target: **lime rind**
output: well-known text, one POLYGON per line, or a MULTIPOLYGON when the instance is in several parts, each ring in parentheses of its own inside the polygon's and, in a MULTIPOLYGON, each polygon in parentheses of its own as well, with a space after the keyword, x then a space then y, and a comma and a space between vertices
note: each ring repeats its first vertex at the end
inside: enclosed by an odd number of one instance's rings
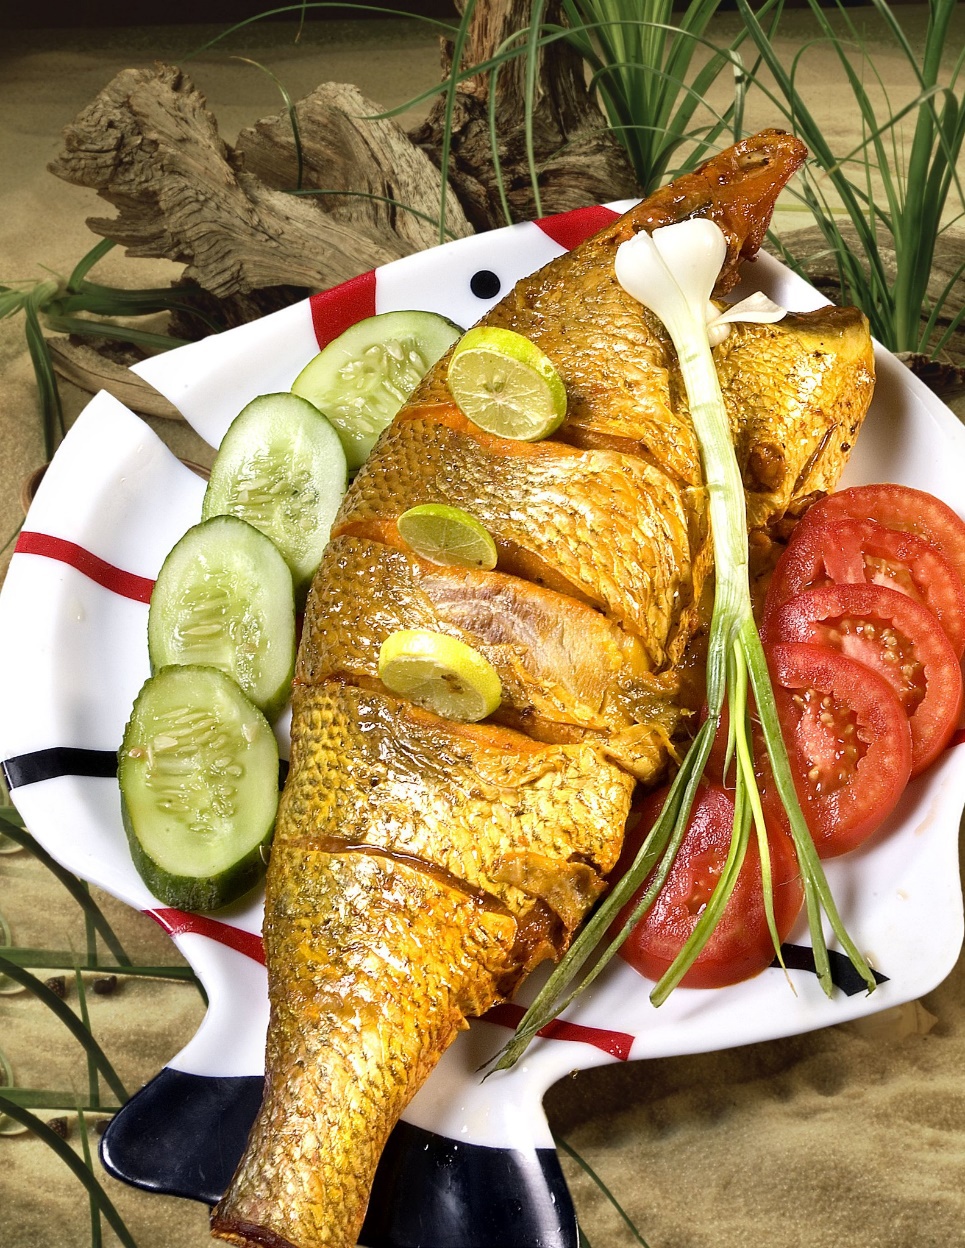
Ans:
POLYGON ((497 547, 492 537, 483 525, 470 514, 461 509, 443 504, 428 503, 414 506, 398 517, 397 526, 401 537, 416 554, 429 561, 444 566, 455 566, 490 571, 496 566, 498 559, 497 547))
POLYGON ((378 672, 381 680, 389 690, 442 717, 461 722, 478 722, 498 709, 502 695, 501 681, 493 665, 475 649, 455 637, 430 630, 409 629, 395 631, 387 637, 380 648, 378 672))
POLYGON ((448 367, 447 379, 453 399, 466 416, 486 432, 514 440, 532 442, 550 436, 562 423, 566 414, 567 398, 564 384, 552 362, 532 341, 513 331, 491 326, 478 326, 466 333, 454 348, 448 367))

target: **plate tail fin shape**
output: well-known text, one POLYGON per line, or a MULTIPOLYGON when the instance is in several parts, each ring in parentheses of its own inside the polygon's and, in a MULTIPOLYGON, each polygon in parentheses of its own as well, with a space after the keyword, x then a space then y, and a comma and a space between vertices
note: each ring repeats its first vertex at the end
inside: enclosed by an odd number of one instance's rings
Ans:
MULTIPOLYGON (((314 683, 295 685, 291 767, 280 807, 267 878, 265 932, 270 1004, 264 1100, 237 1173, 211 1218, 213 1235, 244 1248, 349 1248, 357 1243, 379 1159, 396 1120, 467 1020, 507 997, 534 965, 559 955, 601 891, 619 855, 635 778, 598 743, 576 732, 548 741, 492 722, 460 726, 389 695, 378 680, 331 669, 324 661, 300 663, 314 683)), ((610 606, 620 580, 652 559, 652 536, 662 524, 671 537, 661 554, 668 591, 657 600, 646 586, 615 613, 635 624, 659 664, 670 632, 686 644, 678 603, 698 598, 683 488, 660 468, 657 445, 648 464, 612 448, 584 452, 554 440, 527 448, 435 422, 446 406, 435 397, 446 376, 444 359, 427 376, 357 475, 340 512, 343 528, 385 496, 375 490, 394 447, 415 446, 391 471, 402 495, 442 490, 436 501, 457 506, 458 471, 436 472, 420 444, 453 444, 479 478, 493 507, 493 537, 510 532, 521 550, 535 529, 559 533, 554 550, 540 548, 539 576, 553 572, 546 561, 587 548, 593 559, 568 558, 560 584, 578 583, 583 600, 610 606), (584 542, 587 481, 600 473, 613 487, 594 503, 609 513, 584 542), (521 519, 511 514, 516 487, 529 508, 521 519), (627 472, 646 480, 646 490, 625 487, 627 472)), ((777 194, 805 157, 800 143, 773 130, 737 145, 652 197, 518 285, 486 315, 492 323, 548 290, 573 327, 560 373, 583 361, 588 419, 625 378, 600 368, 601 353, 650 369, 646 324, 636 312, 629 342, 600 344, 612 327, 587 310, 587 290, 603 288, 619 303, 612 259, 624 237, 690 216, 710 215, 727 235, 728 258, 721 290, 733 285, 739 261, 759 248, 777 194)), ((653 433, 660 445, 677 437, 670 421, 653 433)), ((529 580, 536 563, 521 559, 513 573, 529 580)), ((368 595, 362 577, 352 592, 368 595)))

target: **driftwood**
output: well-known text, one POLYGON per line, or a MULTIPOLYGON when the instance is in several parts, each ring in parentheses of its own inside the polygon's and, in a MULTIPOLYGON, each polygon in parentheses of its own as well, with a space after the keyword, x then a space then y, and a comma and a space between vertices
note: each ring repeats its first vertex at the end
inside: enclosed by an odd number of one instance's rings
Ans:
MULTIPOLYGON (((442 103, 411 138, 394 120, 374 118, 381 108, 349 85, 323 84, 295 107, 302 160, 288 114, 259 121, 242 133, 233 149, 224 143, 201 94, 179 68, 163 66, 121 72, 65 131, 63 152, 49 167, 60 178, 93 189, 117 210, 115 218, 91 218, 91 230, 119 241, 131 256, 162 257, 184 264, 184 278, 220 300, 256 297, 246 310, 258 315, 270 303, 330 285, 440 240, 442 103)), ((631 194, 635 188, 629 167, 586 88, 580 57, 560 42, 539 60, 533 119, 533 144, 544 213, 631 194)), ((458 85, 444 233, 452 238, 506 222, 497 191, 486 113, 490 76, 484 73, 458 85)), ((515 219, 536 211, 528 165, 523 117, 525 58, 511 60, 499 74, 496 97, 500 163, 515 219)), ((479 0, 462 64, 467 67, 486 59, 528 17, 528 0, 479 0)), ((451 50, 442 48, 446 73, 451 50)))
MULTIPOLYGON (((158 65, 154 70, 127 70, 118 75, 65 131, 63 152, 49 169, 68 181, 93 188, 119 211, 114 219, 91 218, 89 228, 122 244, 131 256, 164 257, 186 265, 183 276, 219 298, 279 286, 317 290, 414 250, 411 231, 382 233, 379 228, 384 212, 359 206, 352 222, 337 212, 325 212, 316 200, 277 189, 244 169, 244 158, 224 143, 201 94, 178 68, 158 65)), ((348 106, 356 113, 378 111, 347 87, 348 106)), ((421 178, 439 186, 439 174, 423 155, 421 178)), ((390 145, 369 146, 370 175, 390 145)), ((412 147, 399 127, 396 141, 410 152, 412 147)), ((251 145, 256 155, 263 154, 264 146, 251 145)))
MULTIPOLYGON (((215 325, 228 328, 440 241, 439 206, 445 201, 444 237, 458 237, 505 223, 487 117, 491 74, 471 75, 455 89, 447 195, 442 195, 443 100, 410 136, 349 84, 322 84, 295 106, 298 141, 288 112, 253 123, 230 148, 220 137, 216 120, 187 76, 175 66, 122 71, 65 130, 63 151, 49 168, 66 181, 95 190, 117 213, 88 220, 90 229, 123 245, 131 257, 165 258, 181 264, 195 312, 171 315, 171 333, 199 338, 215 325)), ((501 68, 495 86, 498 164, 513 220, 635 194, 633 172, 586 86, 582 61, 569 46, 557 41, 538 58, 529 153, 524 118, 526 57, 514 57, 501 68), (538 170, 539 204, 531 185, 530 154, 538 170)), ((529 0, 477 0, 462 60, 464 71, 485 61, 529 20, 529 0)), ((102 367, 84 346, 69 344, 56 352, 57 368, 77 383, 118 391, 109 366, 102 367)), ((442 42, 443 75, 448 80, 453 48, 442 42)), ((559 0, 549 0, 546 20, 559 18, 559 0)))
POLYGON ((46 341, 55 368, 59 376, 93 393, 103 388, 133 411, 143 415, 175 420, 182 419, 180 412, 148 383, 132 373, 127 365, 113 360, 105 351, 101 351, 88 343, 65 337, 53 337, 46 341))
MULTIPOLYGON (((587 88, 583 61, 572 47, 558 39, 538 53, 532 116, 533 147, 541 202, 537 204, 526 147, 525 107, 527 62, 525 52, 502 63, 495 85, 495 113, 499 163, 513 220, 517 220, 640 194, 630 164, 587 88)), ((479 231, 506 222, 499 193, 488 118, 492 73, 473 75, 459 85, 455 96, 449 180, 470 220, 479 231)), ((484 63, 509 40, 517 50, 525 47, 517 32, 525 31, 530 22, 531 0, 496 0, 476 5, 460 65, 463 71, 484 63)), ((426 123, 411 135, 439 164, 445 115, 445 99, 439 99, 426 123)), ((560 21, 560 3, 551 0, 544 13, 547 27, 560 21)), ((448 79, 452 66, 452 46, 446 44, 443 57, 443 77, 448 79)), ((457 8, 464 9, 465 0, 456 0, 457 8)))

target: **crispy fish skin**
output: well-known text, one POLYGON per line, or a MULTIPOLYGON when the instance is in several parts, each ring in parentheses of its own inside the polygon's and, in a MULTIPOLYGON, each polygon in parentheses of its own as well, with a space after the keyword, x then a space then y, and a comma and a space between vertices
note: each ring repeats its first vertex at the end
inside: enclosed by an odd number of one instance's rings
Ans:
POLYGON ((498 550, 530 558, 532 567, 556 569, 555 584, 591 603, 640 638, 656 668, 664 665, 666 644, 683 593, 689 596, 691 581, 689 529, 681 491, 647 461, 603 450, 579 450, 550 441, 527 445, 473 432, 464 419, 434 412, 431 418, 400 419, 379 439, 379 452, 360 471, 335 520, 332 535, 356 532, 419 503, 440 502, 468 510, 491 532, 498 550))
POLYGON ((298 686, 294 693, 291 780, 283 794, 279 825, 285 839, 338 837, 355 847, 365 846, 428 864, 499 901, 522 923, 532 918, 538 891, 523 886, 515 868, 511 886, 503 882, 508 863, 531 854, 557 861, 561 875, 576 865, 575 880, 582 881, 588 866, 601 882, 617 861, 619 846, 612 834, 613 823, 625 821, 635 780, 604 757, 594 743, 543 744, 509 729, 488 725, 453 725, 385 693, 327 681, 319 686, 298 686), (352 759, 351 769, 340 767, 344 758, 352 759))
MULTIPOLYGON (((718 295, 733 287, 740 261, 759 247, 777 193, 804 158, 804 148, 786 134, 767 132, 743 142, 649 199, 582 246, 525 280, 485 318, 532 336, 555 362, 570 392, 570 409, 557 439, 531 447, 475 431, 453 407, 440 361, 382 438, 346 496, 327 567, 356 599, 349 608, 316 582, 306 624, 294 701, 292 765, 282 800, 268 875, 266 941, 271 1009, 264 1103, 236 1177, 212 1218, 213 1234, 247 1248, 350 1248, 359 1232, 375 1162, 392 1124, 466 1018, 501 998, 540 957, 558 955, 594 900, 603 875, 619 853, 634 780, 629 767, 585 730, 574 740, 542 742, 504 726, 451 724, 391 698, 372 675, 371 654, 378 632, 408 613, 434 615, 442 629, 486 630, 484 598, 449 582, 429 591, 421 571, 360 554, 365 544, 395 545, 394 520, 408 506, 429 500, 463 506, 492 530, 501 559, 492 579, 520 577, 542 594, 567 595, 571 608, 601 612, 601 629, 586 636, 608 658, 618 654, 621 632, 640 644, 629 649, 643 682, 674 672, 698 626, 713 559, 696 446, 669 347, 658 325, 622 292, 612 274, 616 246, 633 233, 699 214, 718 221, 729 243, 718 295), (387 570, 402 600, 392 606, 359 575, 366 567, 387 570)), ((834 420, 850 422, 848 435, 820 435, 818 386, 807 441, 782 426, 772 439, 787 452, 779 474, 756 478, 763 516, 836 473, 862 403, 843 386, 834 420)), ((516 712, 552 696, 554 669, 562 689, 578 669, 563 645, 535 656, 521 645, 510 699, 516 712)), ((731 416, 738 436, 769 437, 767 385, 759 384, 760 404, 744 393, 731 416)), ((521 589, 503 608, 518 623, 537 602, 521 589)), ((579 721, 578 698, 560 698, 562 712, 579 721)), ((619 699, 605 679, 593 695, 619 699)), ((513 645, 491 632, 482 645, 513 645)), ((748 440, 747 467, 759 470, 748 440)))
POLYGON ((230 1243, 278 1248, 307 1245, 346 1248, 356 1243, 378 1159, 396 1119, 469 1016, 483 1012, 500 997, 499 988, 511 967, 517 922, 452 882, 390 856, 342 850, 324 838, 292 837, 284 843, 266 893, 265 952, 273 968, 265 1101, 230 1193, 213 1215, 213 1233, 230 1243))
POLYGON ((749 529, 761 528, 784 515, 797 500, 834 487, 857 437, 875 387, 873 346, 867 319, 858 309, 828 306, 807 314, 790 314, 774 325, 738 323, 715 353, 715 358, 745 486, 749 529))
POLYGON ((266 898, 265 936, 271 1015, 266 1063, 266 1098, 232 1189, 213 1214, 214 1234, 235 1244, 347 1247, 356 1243, 378 1157, 398 1116, 465 1022, 509 995, 530 966, 557 952, 599 893, 620 845, 611 832, 626 821, 634 780, 587 746, 542 746, 503 728, 452 725, 388 697, 336 682, 296 689, 291 772, 282 800, 266 898))
POLYGON ((503 703, 492 719, 548 744, 592 739, 643 782, 654 783, 666 761, 666 746, 680 719, 678 682, 672 673, 654 674, 640 641, 594 609, 574 599, 504 573, 434 565, 405 548, 392 525, 383 532, 383 542, 343 535, 330 541, 306 614, 296 678, 298 684, 316 684, 333 676, 363 684, 377 684, 379 647, 393 631, 416 628, 448 633, 476 649, 494 665, 502 685, 503 703), (364 597, 354 592, 360 582, 369 587, 364 597))
MULTIPOLYGON (((670 340, 658 319, 623 290, 615 276, 613 259, 619 244, 643 229, 648 231, 694 216, 709 217, 720 226, 728 243, 727 258, 714 291, 721 296, 736 284, 741 259, 755 254, 763 239, 778 192, 806 158, 805 148, 791 136, 771 129, 744 140, 656 193, 583 244, 522 281, 483 318, 483 323, 513 330, 534 341, 552 360, 567 388, 567 416, 556 438, 582 446, 613 446, 646 458, 679 486, 699 487, 702 481, 699 446, 687 409, 678 406, 679 374, 670 340)), ((443 366, 431 371, 409 400, 414 410, 450 401, 443 366)))

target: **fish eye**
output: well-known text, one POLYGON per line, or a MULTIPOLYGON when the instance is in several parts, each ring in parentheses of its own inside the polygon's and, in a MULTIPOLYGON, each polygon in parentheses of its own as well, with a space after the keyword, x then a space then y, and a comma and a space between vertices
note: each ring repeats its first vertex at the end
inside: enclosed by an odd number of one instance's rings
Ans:
POLYGON ((490 299, 496 296, 502 287, 499 276, 490 270, 482 269, 475 273, 470 280, 470 289, 475 296, 481 299, 490 299))

